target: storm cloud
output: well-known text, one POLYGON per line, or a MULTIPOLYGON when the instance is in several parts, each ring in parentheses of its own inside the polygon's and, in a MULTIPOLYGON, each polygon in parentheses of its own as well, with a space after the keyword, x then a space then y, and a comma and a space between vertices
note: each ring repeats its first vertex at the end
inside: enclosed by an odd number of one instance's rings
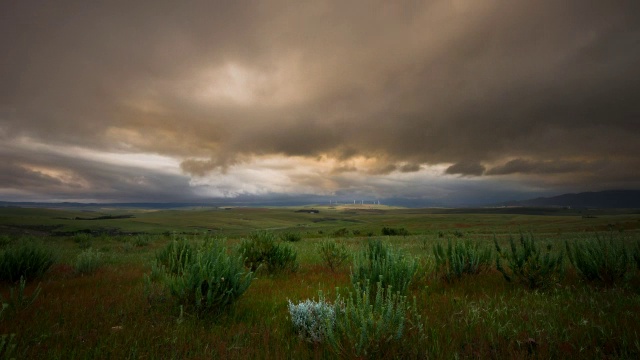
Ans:
POLYGON ((450 197, 452 191, 468 197, 471 180, 484 181, 484 190, 512 183, 511 192, 638 188, 640 109, 640 5, 633 1, 550 1, 520 2, 503 0, 230 2, 110 1, 77 2, 64 0, 53 3, 7 1, 0 5, 0 42, 4 54, 0 59, 0 151, 5 159, 0 180, 0 196, 11 197, 99 198, 156 197, 166 191, 167 198, 301 193, 320 195, 358 194, 373 197, 450 197), (125 153, 166 162, 163 168, 117 161, 125 153), (145 187, 123 179, 122 173, 150 181, 145 187), (78 149, 105 155, 99 159, 75 156, 78 149))

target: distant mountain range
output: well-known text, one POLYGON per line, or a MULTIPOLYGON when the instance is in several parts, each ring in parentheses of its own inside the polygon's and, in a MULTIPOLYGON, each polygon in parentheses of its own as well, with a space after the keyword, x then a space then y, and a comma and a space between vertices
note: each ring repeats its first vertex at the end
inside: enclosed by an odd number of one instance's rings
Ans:
POLYGON ((518 201, 511 201, 492 205, 495 206, 508 206, 531 207, 561 207, 584 208, 640 208, 640 190, 608 190, 610 191, 591 192, 587 192, 572 194, 567 194, 551 197, 542 197, 533 199, 518 201))

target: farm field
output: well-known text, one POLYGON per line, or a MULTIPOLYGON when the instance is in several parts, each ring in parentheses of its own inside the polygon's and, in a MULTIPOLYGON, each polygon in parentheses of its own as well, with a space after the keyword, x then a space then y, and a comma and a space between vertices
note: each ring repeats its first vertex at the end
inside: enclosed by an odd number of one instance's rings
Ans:
POLYGON ((28 280, 22 292, 16 279, 0 281, 3 309, 0 315, 0 358, 53 359, 146 359, 255 358, 259 359, 348 358, 584 358, 640 358, 640 211, 511 208, 481 209, 406 209, 372 205, 259 208, 201 208, 168 210, 108 208, 79 209, 0 208, 0 253, 5 253, 28 242, 53 253, 54 262, 43 275, 28 280), (413 310, 402 330, 389 337, 371 335, 360 351, 343 335, 337 347, 327 341, 306 342, 292 323, 289 306, 310 299, 318 300, 321 292, 328 303, 347 298, 355 291, 351 280, 359 254, 365 254, 375 240, 415 263, 416 270, 404 295, 413 310), (197 246, 213 242, 224 244, 226 254, 234 258, 255 234, 270 234, 277 244, 293 251, 298 267, 271 272, 268 266, 258 267, 248 288, 230 305, 212 313, 199 311, 181 303, 156 278, 160 254, 173 243, 184 242, 197 246), (542 254, 560 258, 563 274, 546 286, 532 288, 515 280, 508 282, 496 266, 496 243, 503 249, 502 265, 509 267, 510 236, 520 248, 520 237, 533 240, 542 254), (624 249, 624 274, 612 279, 586 279, 569 258, 567 249, 577 249, 582 243, 603 244, 604 249, 624 249), (434 251, 439 245, 446 249, 449 243, 488 250, 491 262, 476 273, 447 277, 449 264, 439 262, 434 251), (350 257, 342 265, 330 266, 320 250, 329 240, 342 247, 350 257), (96 257, 96 268, 85 272, 77 270, 88 253, 96 257))

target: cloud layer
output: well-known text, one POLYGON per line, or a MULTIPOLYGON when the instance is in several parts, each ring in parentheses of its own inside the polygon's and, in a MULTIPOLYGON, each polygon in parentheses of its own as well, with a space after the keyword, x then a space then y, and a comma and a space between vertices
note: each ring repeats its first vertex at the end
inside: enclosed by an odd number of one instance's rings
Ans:
POLYGON ((0 58, 0 151, 3 159, 0 196, 70 198, 166 198, 300 193, 321 195, 358 194, 374 197, 442 197, 453 192, 466 196, 478 181, 497 192, 508 183, 523 192, 546 192, 640 186, 639 169, 640 79, 640 8, 634 1, 589 2, 544 0, 526 3, 502 0, 400 1, 221 2, 199 1, 181 5, 166 1, 99 1, 82 3, 62 0, 53 4, 6 2, 0 5, 0 40, 5 56, 0 58), (151 161, 149 167, 116 158, 134 156, 165 161, 163 167, 151 161), (103 156, 80 158, 73 150, 83 149, 103 156), (124 175, 152 182, 139 186, 124 175), (450 184, 444 190, 432 184, 450 184))

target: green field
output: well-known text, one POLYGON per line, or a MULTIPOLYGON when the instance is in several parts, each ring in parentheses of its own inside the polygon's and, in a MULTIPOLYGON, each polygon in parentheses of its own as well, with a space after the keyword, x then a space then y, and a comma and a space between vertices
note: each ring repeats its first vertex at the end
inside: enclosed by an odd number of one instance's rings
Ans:
MULTIPOLYGON (((370 239, 379 239, 420 264, 407 294, 416 304, 425 333, 416 338, 408 327, 402 342, 382 340, 379 351, 357 355, 364 358, 634 358, 640 357, 640 275, 632 254, 640 247, 640 211, 507 208, 485 209, 410 209, 375 206, 265 208, 200 208, 171 210, 108 208, 74 209, 0 208, 0 246, 5 249, 27 242, 39 244, 55 253, 55 263, 41 278, 27 283, 27 296, 39 285, 41 292, 32 302, 0 316, 0 356, 31 359, 252 358, 264 359, 353 358, 349 351, 339 352, 325 344, 300 341, 291 324, 287 304, 317 297, 320 290, 331 300, 348 295, 350 287, 351 262, 332 272, 319 254, 317 245, 331 237, 353 254, 363 250, 370 239), (157 254, 174 238, 199 243, 205 238, 225 238, 229 253, 234 253, 242 240, 258 230, 267 230, 275 234, 296 233, 303 239, 287 244, 297 253, 298 271, 269 274, 259 269, 250 287, 235 304, 216 316, 198 316, 189 310, 183 312, 171 296, 164 292, 150 293, 145 287, 144 275, 150 273, 157 254), (625 276, 614 283, 583 280, 565 257, 566 274, 557 284, 545 289, 529 289, 515 282, 507 283, 494 266, 476 275, 466 275, 456 281, 446 281, 434 265, 434 245, 467 241, 491 248, 495 258, 494 240, 508 248, 508 237, 531 233, 542 249, 549 245, 554 256, 565 250, 565 240, 572 244, 599 236, 628 249, 630 261, 625 276), (79 275, 76 270, 78 256, 89 247, 101 254, 102 264, 96 272, 79 275), (407 236, 382 236, 382 229, 406 230, 407 236), (319 213, 299 212, 314 209, 319 213)), ((7 303, 17 288, 16 282, 0 281, 0 293, 7 303)))

